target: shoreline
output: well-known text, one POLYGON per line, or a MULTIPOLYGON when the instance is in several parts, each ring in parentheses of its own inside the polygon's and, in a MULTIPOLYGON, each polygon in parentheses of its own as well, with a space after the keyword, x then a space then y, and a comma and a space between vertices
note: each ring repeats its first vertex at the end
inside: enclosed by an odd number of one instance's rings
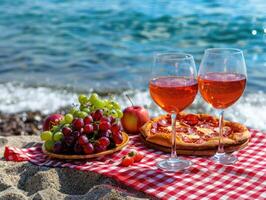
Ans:
MULTIPOLYGON (((42 126, 44 119, 50 114, 46 114, 39 112, 41 111, 25 111, 27 112, 11 113, 13 114, 7 113, 1 113, 0 111, 0 136, 15 136, 34 135, 39 135, 42 130, 42 126)), ((61 108, 54 112, 54 113, 58 113, 63 114, 68 110, 68 107, 63 107, 65 108, 61 108)))

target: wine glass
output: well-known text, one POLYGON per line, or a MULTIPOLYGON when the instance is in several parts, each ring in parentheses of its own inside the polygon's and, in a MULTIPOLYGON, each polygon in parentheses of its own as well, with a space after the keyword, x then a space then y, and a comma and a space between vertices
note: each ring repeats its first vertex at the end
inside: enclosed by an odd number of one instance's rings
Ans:
POLYGON ((237 157, 231 154, 227 154, 224 150, 223 139, 223 126, 224 110, 235 103, 239 99, 243 93, 246 85, 246 80, 247 76, 245 60, 242 51, 238 49, 228 48, 213 48, 211 49, 206 49, 202 60, 200 65, 198 79, 199 89, 202 96, 204 100, 210 104, 211 106, 219 111, 219 133, 218 150, 212 159, 219 163, 224 164, 233 164, 237 161, 237 157))
POLYGON ((172 133, 172 143, 171 154, 170 158, 161 161, 157 163, 158 167, 167 171, 172 171, 182 170, 189 167, 192 163, 190 161, 184 160, 177 158, 176 151, 176 133, 175 129, 176 125, 176 115, 187 107, 193 102, 198 90, 197 78, 197 74, 194 61, 193 56, 188 54, 183 53, 171 52, 164 53, 157 53, 154 58, 154 65, 152 69, 152 77, 149 83, 149 88, 150 94, 154 102, 165 111, 171 115, 172 133))

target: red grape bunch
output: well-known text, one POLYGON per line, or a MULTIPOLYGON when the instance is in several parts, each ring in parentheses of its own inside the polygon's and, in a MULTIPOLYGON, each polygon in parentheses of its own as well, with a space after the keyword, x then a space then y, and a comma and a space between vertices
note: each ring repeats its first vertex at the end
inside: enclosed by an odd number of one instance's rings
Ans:
POLYGON ((46 150, 52 152, 60 154, 92 154, 102 152, 115 147, 123 142, 122 129, 120 123, 120 119, 123 114, 119 104, 113 100, 101 100, 95 92, 89 97, 82 95, 79 96, 79 101, 80 105, 79 108, 73 107, 68 114, 67 113, 57 126, 53 126, 50 130, 45 131, 41 133, 41 138, 45 143, 46 150))

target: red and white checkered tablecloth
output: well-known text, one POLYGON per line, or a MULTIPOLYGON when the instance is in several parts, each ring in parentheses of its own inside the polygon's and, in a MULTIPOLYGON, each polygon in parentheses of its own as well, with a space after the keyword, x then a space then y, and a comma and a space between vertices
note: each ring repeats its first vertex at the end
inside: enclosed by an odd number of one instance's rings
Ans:
POLYGON ((266 133, 261 132, 254 130, 250 130, 252 133, 252 138, 250 144, 244 149, 236 153, 239 160, 234 166, 226 166, 219 164, 213 162, 207 158, 201 157, 182 157, 192 161, 193 165, 188 170, 174 173, 168 173, 157 169, 155 163, 160 160, 164 159, 168 155, 159 151, 146 148, 141 142, 138 136, 131 136, 127 148, 119 152, 99 158, 85 161, 63 161, 50 159, 43 154, 40 146, 33 147, 25 149, 21 149, 13 147, 6 147, 5 152, 5 156, 6 160, 15 161, 29 161, 37 165, 52 167, 66 167, 84 171, 92 171, 112 178, 125 184, 130 187, 161 199, 250 199, 266 199, 266 133), (145 157, 140 163, 136 163, 132 166, 128 167, 119 166, 120 160, 128 151, 128 149, 135 149, 144 153, 145 157))

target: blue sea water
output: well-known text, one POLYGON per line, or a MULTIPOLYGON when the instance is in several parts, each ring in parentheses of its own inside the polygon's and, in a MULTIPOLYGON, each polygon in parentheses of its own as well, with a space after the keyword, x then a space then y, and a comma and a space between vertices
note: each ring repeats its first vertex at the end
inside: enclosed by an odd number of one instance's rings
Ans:
MULTIPOLYGON (((115 92, 123 105, 128 105, 123 95, 130 90, 134 99, 150 107, 150 100, 147 91, 147 83, 152 63, 153 52, 168 50, 184 51, 193 55, 198 66, 205 48, 214 47, 232 47, 244 49, 248 72, 248 84, 245 95, 239 103, 234 107, 229 118, 243 122, 251 126, 265 129, 266 118, 260 108, 266 109, 266 86, 266 2, 262 0, 248 0, 244 1, 234 0, 228 1, 216 0, 212 1, 204 0, 177 1, 173 0, 148 0, 144 1, 136 0, 129 1, 123 0, 101 0, 97 1, 77 0, 70 1, 50 0, 39 1, 35 0, 0 0, 0 93, 0 110, 4 112, 16 112, 26 110, 44 110, 51 112, 58 107, 70 103, 77 92, 95 90, 101 92, 115 92), (247 117, 252 113, 257 113, 259 118, 251 119, 247 117), (246 111, 238 111, 244 107, 246 111), (67 100, 58 100, 65 97, 67 100), (263 120, 257 123, 258 119, 263 120)), ((209 108, 199 100, 198 99, 192 109, 205 111, 209 108)), ((156 113, 156 108, 151 108, 152 112, 156 113)))

